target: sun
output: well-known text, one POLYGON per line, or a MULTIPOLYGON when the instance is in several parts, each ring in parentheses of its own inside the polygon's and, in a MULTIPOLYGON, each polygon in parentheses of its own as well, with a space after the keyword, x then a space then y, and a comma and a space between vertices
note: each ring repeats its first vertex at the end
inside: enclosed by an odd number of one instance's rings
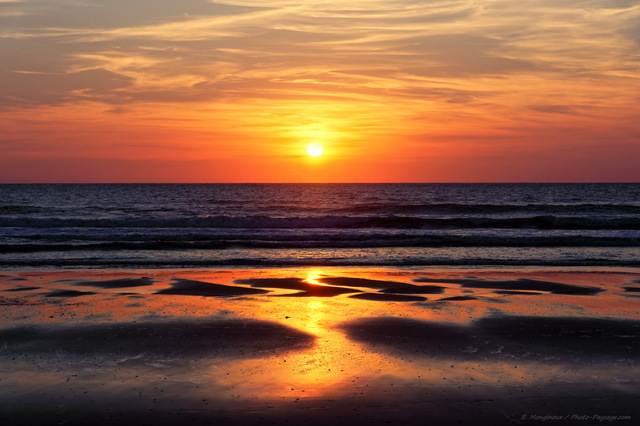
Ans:
POLYGON ((321 143, 317 142, 312 142, 307 145, 306 149, 307 153, 311 156, 316 157, 321 156, 324 151, 323 145, 321 143))

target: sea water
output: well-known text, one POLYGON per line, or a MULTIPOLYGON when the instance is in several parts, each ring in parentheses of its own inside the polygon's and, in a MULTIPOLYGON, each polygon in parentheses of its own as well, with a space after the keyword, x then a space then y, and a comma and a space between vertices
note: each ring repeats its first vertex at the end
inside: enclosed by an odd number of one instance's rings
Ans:
POLYGON ((0 265, 3 269, 38 268, 275 267, 316 266, 390 266, 413 267, 436 266, 640 266, 640 184, 599 184, 27 184, 0 184, 0 265))

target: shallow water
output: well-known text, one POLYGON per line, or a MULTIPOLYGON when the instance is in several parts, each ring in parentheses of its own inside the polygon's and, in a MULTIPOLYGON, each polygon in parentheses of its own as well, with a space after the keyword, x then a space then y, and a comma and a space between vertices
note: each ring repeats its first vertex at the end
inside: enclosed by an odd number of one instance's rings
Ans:
POLYGON ((637 266, 640 253, 640 184, 236 184, 70 185, 0 185, 0 268, 141 268, 234 266, 251 267, 343 266, 637 266))

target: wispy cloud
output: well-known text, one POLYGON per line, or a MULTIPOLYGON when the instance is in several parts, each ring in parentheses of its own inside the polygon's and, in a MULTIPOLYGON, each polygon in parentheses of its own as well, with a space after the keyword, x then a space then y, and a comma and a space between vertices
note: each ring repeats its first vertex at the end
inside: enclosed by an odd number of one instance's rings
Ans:
MULTIPOLYGON (((515 122, 526 123, 526 132, 544 132, 568 117, 600 117, 599 129, 626 126, 635 118, 639 83, 640 5, 637 0, 431 0, 355 0, 348 2, 333 0, 229 0, 218 2, 199 0, 116 0, 108 1, 25 0, 0 2, 0 56, 0 107, 15 114, 40 109, 84 106, 95 111, 118 111, 117 117, 165 116, 169 108, 187 108, 202 130, 213 131, 206 120, 234 124, 237 134, 266 137, 268 127, 286 139, 309 129, 333 127, 349 132, 348 142, 355 145, 377 132, 395 141, 403 137, 412 148, 449 140, 470 141, 466 127, 490 139, 515 122)), ((525 132, 509 131, 515 145, 525 132)))

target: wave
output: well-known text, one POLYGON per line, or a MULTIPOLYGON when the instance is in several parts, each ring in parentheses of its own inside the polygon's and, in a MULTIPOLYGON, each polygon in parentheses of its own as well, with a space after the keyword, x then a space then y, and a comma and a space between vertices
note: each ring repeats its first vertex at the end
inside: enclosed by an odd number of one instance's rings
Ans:
POLYGON ((42 207, 27 205, 0 205, 0 215, 15 215, 30 214, 39 213, 43 211, 42 207))
POLYGON ((363 203, 342 208, 330 209, 331 213, 342 213, 397 214, 404 214, 444 215, 475 214, 485 215, 494 214, 526 214, 553 215, 557 214, 572 215, 578 213, 584 213, 608 215, 617 215, 640 214, 640 205, 620 204, 601 204, 589 203, 567 204, 477 204, 455 203, 417 203, 413 204, 383 203, 363 203))
POLYGON ((637 268, 637 260, 605 258, 556 259, 540 258, 499 259, 477 258, 442 258, 402 259, 390 258, 386 259, 354 258, 320 258, 312 259, 290 258, 278 259, 274 258, 262 259, 239 257, 239 258, 209 259, 121 259, 95 258, 86 260, 78 259, 32 259, 0 260, 0 267, 19 268, 47 267, 92 269, 115 268, 162 268, 227 267, 262 267, 266 268, 279 267, 384 267, 431 267, 435 266, 456 267, 525 267, 530 266, 553 267, 626 267, 637 268))
POLYGON ((153 240, 105 241, 85 241, 81 238, 75 241, 34 243, 8 243, 0 244, 0 253, 23 253, 48 251, 52 252, 81 251, 114 251, 129 250, 133 251, 150 250, 190 250, 199 249, 214 250, 237 249, 290 249, 365 248, 414 247, 418 248, 441 247, 611 247, 640 247, 640 239, 635 236, 624 237, 606 236, 540 236, 534 237, 510 236, 449 235, 411 236, 382 236, 368 237, 364 235, 345 234, 340 236, 330 236, 311 235, 304 238, 290 238, 278 236, 255 238, 233 236, 229 239, 212 236, 190 239, 179 236, 153 240))
POLYGON ((0 227, 14 228, 173 228, 278 229, 384 228, 405 229, 470 229, 479 228, 526 229, 605 230, 640 230, 640 216, 589 217, 575 216, 559 216, 547 215, 523 217, 476 217, 430 218, 411 216, 332 216, 273 217, 267 216, 235 216, 219 215, 169 218, 89 219, 16 217, 0 218, 0 227))

